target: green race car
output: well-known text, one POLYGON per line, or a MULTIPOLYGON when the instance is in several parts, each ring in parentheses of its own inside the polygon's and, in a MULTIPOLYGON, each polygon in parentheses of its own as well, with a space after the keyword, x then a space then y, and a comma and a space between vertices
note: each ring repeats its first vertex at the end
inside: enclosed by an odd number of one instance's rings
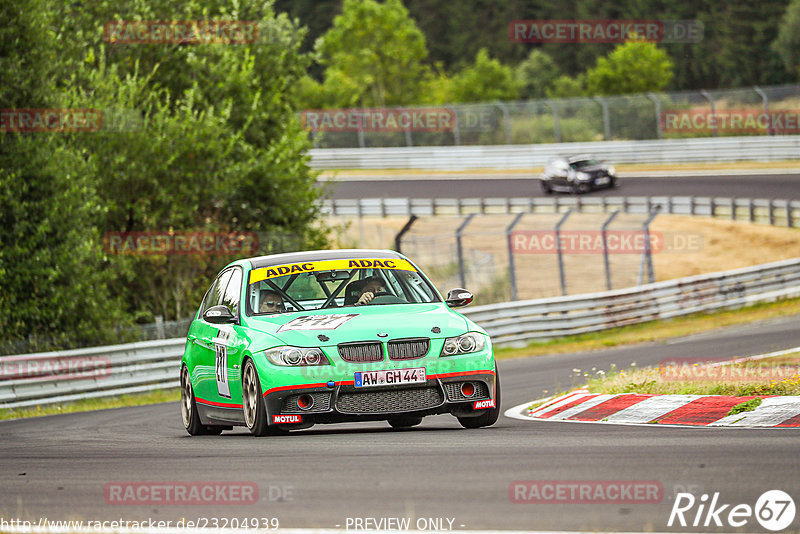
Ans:
POLYGON ((180 372, 182 417, 186 430, 193 435, 218 433, 243 424, 256 436, 275 434, 323 423, 386 420, 395 429, 418 425, 426 415, 450 413, 464 426, 470 429, 494 424, 500 410, 500 386, 490 338, 482 328, 450 308, 468 305, 473 295, 464 289, 452 289, 445 300, 413 262, 396 252, 381 250, 306 251, 238 260, 225 267, 210 286, 189 330, 180 372))

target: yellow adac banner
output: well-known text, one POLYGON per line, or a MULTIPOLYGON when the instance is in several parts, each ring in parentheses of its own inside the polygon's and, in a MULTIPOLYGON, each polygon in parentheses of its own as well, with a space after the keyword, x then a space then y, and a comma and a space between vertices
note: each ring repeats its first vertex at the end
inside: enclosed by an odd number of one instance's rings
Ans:
POLYGON ((332 270, 368 269, 390 269, 416 272, 416 270, 407 260, 394 258, 386 259, 354 259, 326 260, 287 264, 260 268, 250 271, 249 283, 253 283, 268 279, 287 275, 332 270))

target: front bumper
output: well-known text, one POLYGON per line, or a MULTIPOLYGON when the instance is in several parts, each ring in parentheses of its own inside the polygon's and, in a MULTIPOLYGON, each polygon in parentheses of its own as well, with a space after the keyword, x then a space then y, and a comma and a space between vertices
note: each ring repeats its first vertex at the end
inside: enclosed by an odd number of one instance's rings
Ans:
POLYGON ((292 427, 305 427, 311 424, 385 420, 400 416, 410 416, 415 417, 448 413, 461 417, 479 416, 489 408, 475 408, 491 404, 484 402, 495 398, 495 372, 491 370, 479 370, 428 376, 427 382, 419 384, 356 388, 352 381, 329 384, 309 384, 269 390, 263 395, 269 423, 292 427), (466 397, 461 392, 461 383, 470 382, 474 389, 473 395, 466 397), (298 401, 301 395, 308 395, 312 400, 312 405, 300 408, 298 401))

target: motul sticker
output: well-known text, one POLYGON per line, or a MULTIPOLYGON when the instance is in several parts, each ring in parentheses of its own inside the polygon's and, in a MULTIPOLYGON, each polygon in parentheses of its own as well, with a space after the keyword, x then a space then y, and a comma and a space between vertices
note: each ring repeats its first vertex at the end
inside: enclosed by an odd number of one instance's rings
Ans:
POLYGON ((301 423, 301 415, 273 415, 273 423, 276 424, 299 423, 301 423))
POLYGON ((478 410, 478 409, 495 408, 495 402, 493 398, 489 400, 475 401, 473 405, 473 409, 478 410))

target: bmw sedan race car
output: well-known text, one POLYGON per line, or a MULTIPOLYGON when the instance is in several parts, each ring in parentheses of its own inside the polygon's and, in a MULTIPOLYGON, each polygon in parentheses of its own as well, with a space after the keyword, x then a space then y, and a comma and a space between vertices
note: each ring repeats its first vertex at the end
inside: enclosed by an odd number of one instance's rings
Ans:
POLYGON ((452 414, 466 429, 494 425, 500 410, 500 386, 490 338, 482 328, 450 308, 468 305, 474 297, 465 289, 453 289, 444 300, 423 273, 407 258, 395 252, 375 250, 305 251, 237 260, 223 269, 208 289, 189 331, 180 370, 182 419, 189 435, 216 434, 242 424, 259 437, 323 423, 386 420, 394 429, 417 426, 425 415, 452 414))
POLYGON ((602 163, 590 155, 580 155, 569 157, 556 157, 549 160, 540 178, 541 186, 544 193, 549 194, 556 191, 579 194, 602 188, 613 188, 617 186, 617 178, 615 168, 602 163))

